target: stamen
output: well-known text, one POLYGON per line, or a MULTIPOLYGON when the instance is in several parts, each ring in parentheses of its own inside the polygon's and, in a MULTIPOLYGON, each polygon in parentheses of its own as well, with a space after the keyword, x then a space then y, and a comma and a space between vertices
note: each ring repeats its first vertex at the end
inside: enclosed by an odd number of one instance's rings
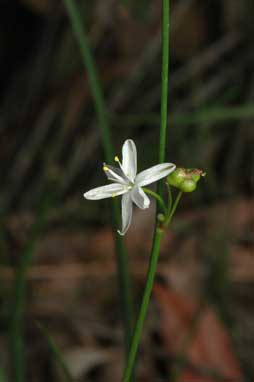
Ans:
POLYGON ((112 198, 116 197, 116 193, 112 193, 112 198))
POLYGON ((124 175, 125 173, 123 169, 122 164, 120 161, 118 156, 115 156, 114 159, 119 165, 120 169, 123 171, 124 175))
POLYGON ((105 171, 109 171, 110 169, 106 166, 104 164, 103 169, 105 171))

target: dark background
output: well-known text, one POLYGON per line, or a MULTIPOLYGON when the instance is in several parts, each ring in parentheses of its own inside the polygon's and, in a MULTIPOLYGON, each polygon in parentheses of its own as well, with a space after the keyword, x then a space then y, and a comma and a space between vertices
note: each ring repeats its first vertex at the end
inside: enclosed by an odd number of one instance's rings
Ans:
MULTIPOLYGON (((47 204, 46 221, 41 228, 32 263, 27 275, 28 287, 25 314, 25 358, 27 366, 27 381, 63 381, 63 374, 45 337, 36 323, 44 325, 61 350, 76 381, 119 381, 122 367, 122 335, 114 254, 108 201, 90 202, 81 196, 86 190, 106 183, 101 167, 104 159, 99 127, 85 69, 62 2, 42 0, 0 0, 0 94, 1 270, 0 353, 1 365, 8 376, 13 365, 9 356, 7 331, 14 272, 31 238, 30 227, 39 219, 41 208, 47 204)), ((254 13, 252 0, 172 0, 169 89, 169 112, 167 160, 179 166, 201 168, 208 174, 199 184, 197 192, 184 196, 170 231, 165 237, 158 272, 157 289, 152 302, 143 337, 143 345, 137 372, 141 381, 171 381, 175 362, 171 333, 163 329, 171 316, 166 314, 165 306, 179 318, 179 313, 169 295, 162 299, 162 293, 173 293, 184 304, 193 299, 205 301, 226 332, 215 331, 214 354, 219 353, 225 366, 228 362, 225 354, 232 352, 233 362, 227 369, 239 368, 247 381, 253 378, 253 348, 254 344, 253 297, 253 203, 251 199, 253 188, 253 121, 254 117, 253 84, 253 23, 254 13), (225 351, 224 333, 231 342, 225 351)), ((116 154, 120 156, 122 141, 131 137, 137 144, 139 170, 157 163, 160 111, 161 56, 160 39, 161 0, 98 0, 78 2, 103 88, 112 128, 112 136, 116 154)), ((144 283, 152 232, 154 212, 153 207, 146 212, 136 210, 132 227, 126 237, 132 274, 136 307, 139 303, 144 283)), ((171 329, 189 332, 189 325, 181 320, 181 326, 171 329)), ((211 359, 205 366, 214 369, 211 359)), ((212 330, 208 322, 205 333, 212 330)), ((204 346, 210 348, 209 339, 204 346)))

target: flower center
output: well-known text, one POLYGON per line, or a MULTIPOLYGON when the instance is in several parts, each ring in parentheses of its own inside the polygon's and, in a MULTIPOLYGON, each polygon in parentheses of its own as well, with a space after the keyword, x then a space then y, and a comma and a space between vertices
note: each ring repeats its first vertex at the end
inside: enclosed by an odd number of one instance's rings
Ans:
POLYGON ((130 174, 129 174, 124 171, 122 163, 120 161, 118 156, 115 156, 114 158, 115 162, 117 162, 118 163, 120 168, 125 176, 127 177, 129 181, 129 186, 130 184, 131 188, 135 185, 134 184, 130 179, 130 174))

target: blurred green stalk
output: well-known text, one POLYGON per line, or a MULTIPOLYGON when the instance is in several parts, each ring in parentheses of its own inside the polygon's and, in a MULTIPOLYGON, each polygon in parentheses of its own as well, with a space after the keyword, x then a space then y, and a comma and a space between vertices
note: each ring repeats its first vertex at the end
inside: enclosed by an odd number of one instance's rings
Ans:
MULTIPOLYGON (((232 121, 236 120, 254 118, 254 104, 248 104, 246 105, 242 105, 231 107, 208 107, 199 111, 195 111, 187 113, 173 113, 170 118, 171 123, 175 125, 188 125, 198 123, 216 123, 232 121)), ((157 124, 160 120, 160 115, 156 113, 135 113, 137 114, 119 115, 113 115, 113 119, 114 123, 120 123, 124 126, 132 125, 147 124, 157 124)))
POLYGON ((160 247, 162 236, 162 231, 155 230, 152 249, 150 258, 149 267, 147 274, 146 282, 143 296, 139 312, 138 317, 134 331, 126 366, 123 377, 123 382, 129 382, 135 365, 136 357, 141 337, 144 322, 149 304, 157 265, 160 247))
POLYGON ((5 382, 5 375, 3 370, 0 366, 0 382, 5 382))
POLYGON ((26 277, 29 266, 31 263, 39 236, 45 223, 47 213, 50 203, 50 198, 48 194, 40 205, 36 218, 36 220, 32 227, 28 240, 23 253, 21 253, 20 260, 16 270, 15 280, 13 290, 13 299, 11 303, 10 312, 9 335, 9 341, 11 361, 12 368, 11 372, 12 376, 12 381, 17 382, 26 382, 25 373, 25 366, 24 331, 24 318, 26 295, 26 277))
POLYGON ((161 110, 160 131, 159 154, 159 163, 165 162, 166 149, 167 131, 167 126, 168 120, 167 122, 168 99, 168 79, 169 57, 169 29, 170 17, 169 0, 163 0, 162 17, 162 68, 161 81, 162 79, 161 88, 161 110))
MULTIPOLYGON (((132 372, 135 365, 136 356, 141 338, 142 331, 149 304, 154 281, 157 265, 160 249, 161 240, 163 235, 163 230, 159 227, 156 217, 153 241, 145 287, 138 317, 131 343, 131 344, 126 366, 123 377, 123 382, 129 382, 131 378, 132 372)), ((169 49, 169 29, 170 15, 169 0, 163 0, 162 7, 162 79, 161 102, 161 116, 160 133, 159 156, 159 163, 165 162, 167 119, 168 82, 169 49)), ((179 200, 177 198, 169 218, 171 219, 179 200)), ((162 196, 162 182, 158 186, 158 192, 161 198, 162 196)), ((160 204, 157 200, 157 211, 160 211, 160 204)))
POLYGON ((38 322, 38 326, 42 333, 45 337, 46 338, 51 351, 53 354, 58 364, 62 370, 63 374, 64 381, 67 382, 71 382, 73 379, 61 351, 56 343, 45 327, 39 323, 38 322))
MULTIPOLYGON (((96 71, 96 67, 92 56, 87 37, 78 8, 74 0, 63 0, 65 4, 71 23, 73 31, 79 45, 82 57, 87 73, 93 97, 101 131, 102 136, 102 140, 106 161, 110 164, 114 157, 113 149, 110 131, 110 125, 106 106, 101 85, 96 71)), ((122 310, 125 329, 125 337, 126 355, 128 353, 132 330, 133 311, 129 271, 127 256, 122 237, 116 233, 116 229, 120 227, 121 221, 117 204, 115 200, 112 200, 112 219, 115 236, 116 254, 117 258, 118 274, 119 281, 120 297, 122 304, 122 310)))

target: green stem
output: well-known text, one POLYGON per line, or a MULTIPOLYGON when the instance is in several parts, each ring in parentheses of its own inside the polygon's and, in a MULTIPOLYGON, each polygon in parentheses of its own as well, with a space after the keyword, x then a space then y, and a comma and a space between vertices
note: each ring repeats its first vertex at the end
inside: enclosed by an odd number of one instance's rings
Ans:
MULTIPOLYGON (((152 290, 159 255, 161 239, 164 231, 156 225, 154 233, 153 243, 149 265, 143 297, 131 344, 127 362, 123 377, 123 382, 129 382, 131 378, 133 368, 134 368, 136 356, 141 337, 142 330, 148 307, 152 290)), ((161 163, 165 161, 166 138, 167 120, 167 105, 168 83, 169 46, 169 0, 163 0, 162 13, 162 81, 161 104, 161 118, 160 133, 159 156, 159 162, 161 163)), ((163 191, 162 186, 162 182, 159 182, 158 193, 161 198, 163 191)), ((159 200, 157 204, 157 209, 159 209, 159 200)))
POLYGON ((170 223, 175 212, 180 200, 183 193, 184 192, 180 191, 179 192, 176 198, 172 208, 170 212, 168 217, 166 219, 164 225, 165 223, 165 227, 166 226, 170 223))
POLYGON ((142 187, 142 188, 146 194, 148 194, 155 198, 160 205, 165 215, 167 215, 168 212, 163 199, 162 198, 162 197, 155 192, 145 187, 142 187))
MULTIPOLYGON (((243 119, 249 119, 254 117, 254 104, 247 105, 243 105, 231 107, 226 106, 224 107, 217 107, 211 106, 201 110, 187 113, 175 113, 170 116, 171 124, 178 126, 187 126, 193 124, 217 124, 225 122, 238 120, 243 119)), ((130 114, 126 115, 114 115, 112 116, 114 124, 120 124, 125 127, 125 126, 145 124, 151 124, 153 125, 159 123, 160 119, 160 115, 156 113, 144 113, 130 114)))
POLYGON ((160 247, 161 239, 164 232, 156 228, 156 233, 155 231, 154 237, 148 272, 142 301, 139 313, 132 340, 126 368, 123 377, 123 382, 129 382, 131 377, 133 368, 135 363, 136 356, 140 340, 143 326, 147 311, 149 303, 153 285, 158 259, 160 247))
POLYGON ((118 280, 119 290, 119 296, 121 304, 122 316, 124 327, 125 356, 126 360, 127 358, 132 334, 133 326, 133 305, 131 289, 129 272, 128 255, 126 250, 124 244, 122 237, 117 233, 117 229, 119 228, 121 224, 117 201, 113 199, 111 203, 112 211, 112 219, 115 238, 115 247, 117 267, 118 280))
POLYGON ((93 97, 101 131, 106 160, 111 163, 113 156, 113 149, 111 141, 110 130, 109 122, 107 114, 107 109, 104 100, 103 94, 98 76, 96 70, 95 64, 92 56, 87 37, 86 32, 83 26, 79 10, 74 0, 63 0, 65 4, 75 37, 79 46, 81 55, 85 66, 87 71, 88 79, 93 97))
POLYGON ((166 145, 167 121, 168 96, 168 78, 169 56, 169 23, 170 17, 169 0, 163 0, 162 17, 162 76, 161 99, 161 116, 160 135, 159 158, 159 160, 161 163, 165 161, 166 145))
POLYGON ((42 333, 45 337, 48 343, 50 349, 55 358, 63 373, 63 378, 65 382, 71 382, 73 379, 69 369, 61 352, 61 351, 51 335, 49 334, 48 330, 44 326, 39 323, 37 324, 42 333))
POLYGON ((5 382, 6 378, 5 380, 5 376, 4 372, 2 368, 0 368, 0 382, 5 382))
POLYGON ((171 211, 173 201, 171 188, 167 182, 166 183, 168 194, 168 211, 171 211))
POLYGON ((168 225, 171 221, 183 193, 182 191, 179 191, 168 217, 164 223, 162 228, 157 224, 154 235, 152 250, 150 260, 144 292, 142 301, 134 333, 132 340, 126 368, 124 374, 123 378, 123 382, 129 382, 133 367, 134 367, 136 355, 140 341, 144 322, 149 303, 153 285, 159 255, 160 247, 161 240, 164 232, 168 225))
MULTIPOLYGON (((65 5, 71 22, 72 28, 79 46, 85 68, 86 68, 91 90, 93 97, 101 131, 103 145, 106 161, 110 164, 114 158, 112 142, 110 132, 110 125, 106 106, 101 85, 97 73, 96 68, 90 49, 86 33, 84 29, 79 11, 74 0, 64 0, 65 5)), ((126 355, 128 351, 132 330, 132 322, 133 312, 131 290, 127 254, 121 237, 116 232, 117 227, 119 228, 120 220, 120 216, 118 208, 114 200, 112 202, 112 216, 113 226, 115 233, 115 240, 119 282, 120 296, 123 308, 123 316, 125 328, 125 335, 126 355)))
POLYGON ((37 219, 32 228, 29 239, 23 253, 20 258, 20 263, 17 269, 16 274, 13 293, 13 301, 11 305, 10 313, 9 336, 10 353, 13 366, 12 370, 13 374, 11 379, 16 382, 26 382, 25 373, 24 350, 24 315, 26 291, 26 274, 33 257, 38 238, 45 223, 46 216, 50 202, 47 197, 43 202, 38 212, 37 219))
MULTIPOLYGON (((160 131, 159 154, 159 163, 165 162, 166 149, 167 129, 167 122, 168 100, 168 79, 169 57, 169 33, 170 13, 169 0, 163 0, 162 9, 162 72, 161 76, 162 80, 161 87, 161 114, 160 131)), ((161 197, 163 193, 163 183, 161 180, 158 185, 158 192, 161 197)))

